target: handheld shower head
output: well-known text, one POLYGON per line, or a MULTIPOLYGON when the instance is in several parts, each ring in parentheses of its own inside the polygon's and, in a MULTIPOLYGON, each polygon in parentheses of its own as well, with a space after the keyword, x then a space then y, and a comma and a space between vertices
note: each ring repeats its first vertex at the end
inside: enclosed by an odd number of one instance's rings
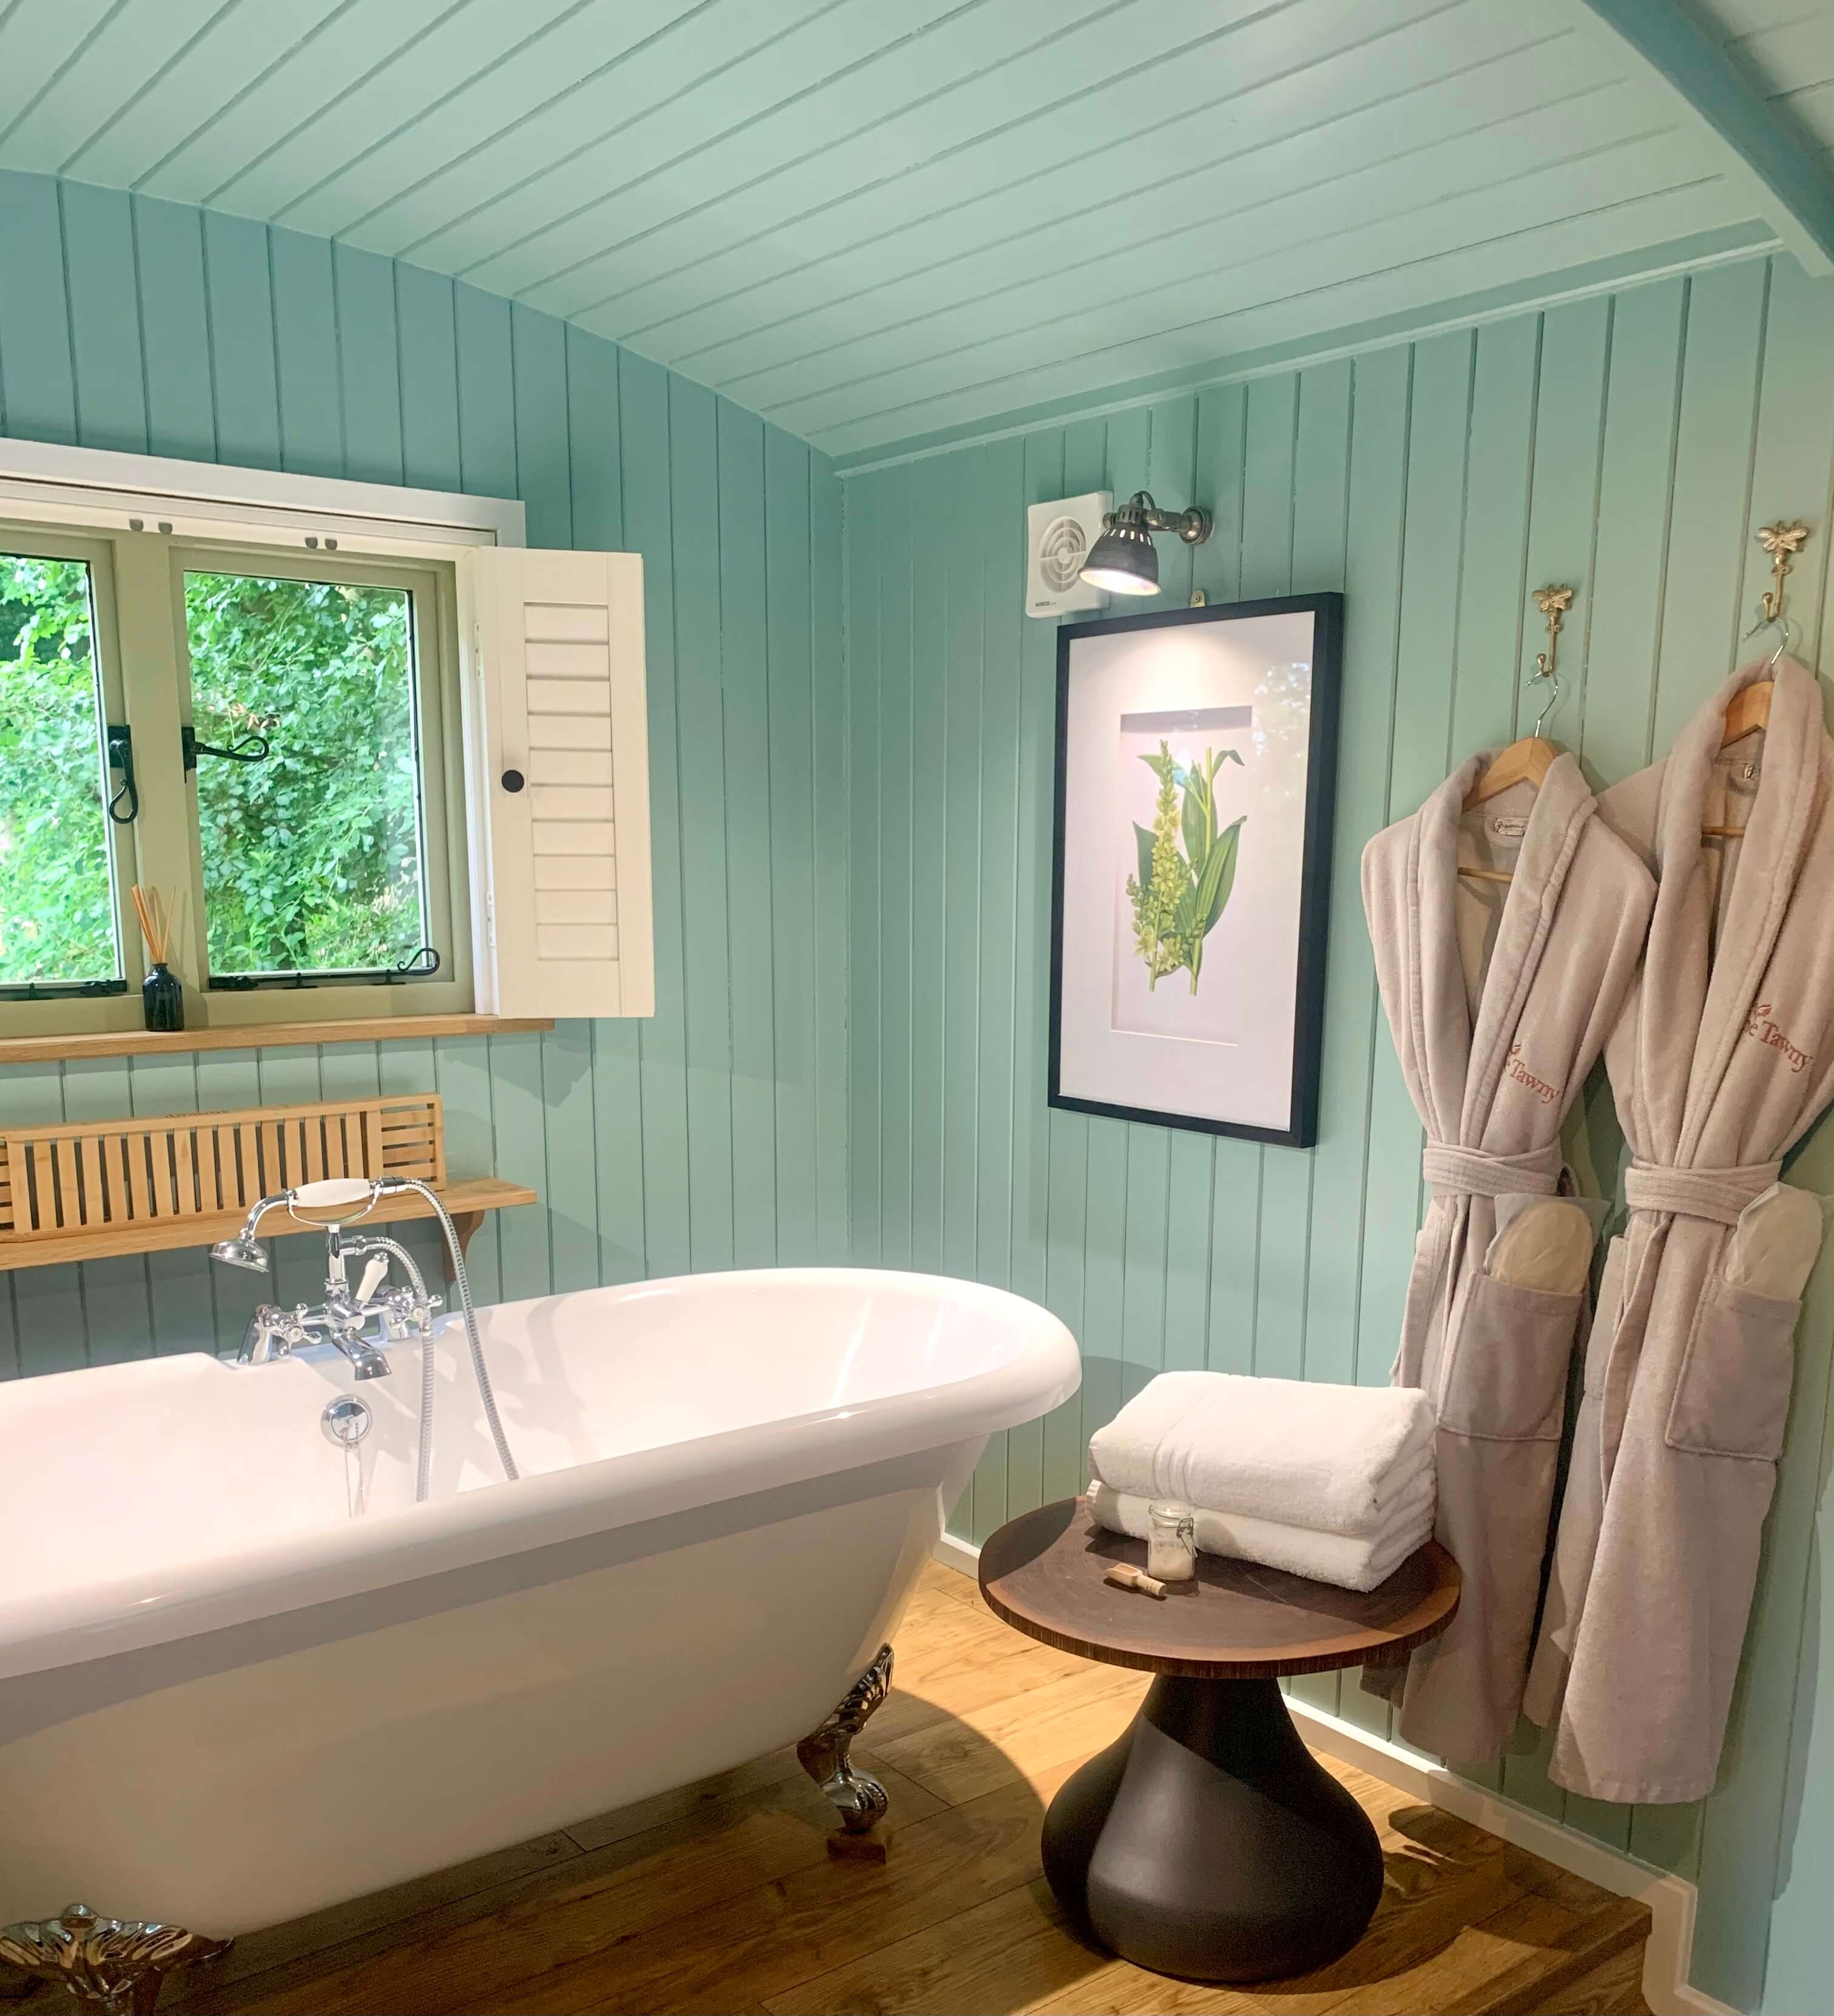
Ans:
POLYGON ((264 1275, 271 1272, 271 1263, 267 1252, 246 1227, 234 1237, 216 1243, 210 1249, 212 1259, 264 1275))

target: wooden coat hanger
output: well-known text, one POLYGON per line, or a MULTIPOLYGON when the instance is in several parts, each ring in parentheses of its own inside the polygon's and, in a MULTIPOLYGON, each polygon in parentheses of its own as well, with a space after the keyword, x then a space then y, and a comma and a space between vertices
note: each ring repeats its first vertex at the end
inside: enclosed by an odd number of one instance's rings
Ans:
MULTIPOLYGON (((1529 683, 1547 680, 1552 689, 1537 716, 1533 733, 1512 743, 1495 757, 1466 796, 1463 808, 1467 812, 1516 785, 1524 783, 1538 790, 1561 752, 1541 734, 1543 725, 1559 703, 1560 687, 1556 674, 1557 641, 1564 615, 1572 605, 1575 592, 1570 586, 1551 585, 1534 591, 1532 598, 1547 620, 1548 648, 1537 654, 1536 668, 1529 683)), ((1461 876, 1506 884, 1513 880, 1511 872, 1471 866, 1458 868, 1461 876)))
MULTIPOLYGON (((1791 560, 1809 536, 1809 529, 1802 521, 1779 521, 1761 528, 1755 537, 1771 556, 1773 585, 1762 594, 1760 618, 1747 635, 1775 625, 1780 635, 1769 664, 1773 669, 1782 656, 1789 642, 1789 620, 1784 612, 1784 581, 1791 570, 1791 560)), ((1766 679, 1742 687, 1726 709, 1721 748, 1723 751, 1750 734, 1767 729, 1775 688, 1774 680, 1766 679)), ((1746 830, 1743 826, 1703 825, 1702 838, 1735 839, 1742 837, 1746 830)))

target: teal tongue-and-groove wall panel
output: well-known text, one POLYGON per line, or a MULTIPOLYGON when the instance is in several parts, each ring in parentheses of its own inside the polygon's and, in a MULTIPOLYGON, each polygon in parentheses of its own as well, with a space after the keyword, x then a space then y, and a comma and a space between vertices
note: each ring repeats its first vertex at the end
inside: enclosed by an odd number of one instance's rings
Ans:
MULTIPOLYGON (((487 1301, 698 1269, 845 1258, 845 700, 840 623, 840 488, 825 459, 737 405, 581 329, 416 267, 243 218, 45 177, 0 171, 0 435, 522 499, 530 544, 638 550, 645 559, 658 1008, 653 1020, 561 1023, 551 1032, 0 1067, 0 1125, 425 1089, 443 1094, 454 1173, 502 1175, 532 1184, 541 1204, 491 1215, 472 1246, 471 1276, 487 1301)), ((212 1265, 202 1250, 20 1270, 0 1283, 0 1377, 234 1343, 257 1300, 315 1298, 320 1270, 312 1240, 281 1240, 277 1285, 212 1265)))
MULTIPOLYGON (((1552 579, 1578 591, 1561 641, 1562 703, 1547 728, 1602 785, 1646 764, 1739 661, 1767 565, 1752 528, 1778 516, 1805 517, 1817 531, 1789 584, 1801 657, 1814 664, 1828 631, 1834 465, 1834 283, 1760 258, 846 475, 850 715, 853 1249, 861 1260, 973 1275, 1047 1302, 1081 1340, 1083 1389, 1052 1417, 994 1438, 952 1525, 976 1543, 1012 1514, 1082 1488, 1088 1435, 1160 1370, 1192 1366, 1365 1384, 1387 1379, 1420 1212, 1419 1131, 1380 1011, 1358 880, 1363 843, 1421 801, 1466 754, 1530 731, 1537 706, 1523 683, 1541 641, 1528 592, 1552 579), (1303 1152, 1050 1110, 1045 1103, 1055 629, 1022 614, 1026 506, 1092 489, 1145 486, 1164 504, 1209 506, 1217 531, 1195 551, 1161 542, 1162 607, 1329 589, 1347 596, 1346 652, 1319 1144, 1303 1152)), ((1490 1785, 1518 1802, 1699 1884, 1696 1984, 1735 2007, 1789 2013, 1826 2006, 1826 1877, 1834 1866, 1834 1615, 1824 1561, 1834 1258, 1817 1269, 1800 1335, 1797 1391, 1722 1784, 1702 1806, 1625 1808, 1566 1796, 1545 1775, 1546 1740, 1527 1725, 1490 1785)), ((1597 1082, 1567 1131, 1573 1162, 1609 1195, 1620 1150, 1608 1089, 1597 1082)), ((1386 1734, 1386 1708, 1332 1675, 1293 1683, 1307 1700, 1386 1734)), ((1834 1190, 1834 1134, 1823 1131, 1800 1159, 1796 1181, 1834 1190)))

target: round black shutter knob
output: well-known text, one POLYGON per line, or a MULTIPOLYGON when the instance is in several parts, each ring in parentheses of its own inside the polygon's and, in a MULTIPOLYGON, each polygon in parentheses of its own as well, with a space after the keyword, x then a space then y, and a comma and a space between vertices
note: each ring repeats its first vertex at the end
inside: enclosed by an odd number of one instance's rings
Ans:
POLYGON ((500 780, 504 789, 512 794, 519 793, 524 789, 526 780, 523 774, 520 770, 512 768, 503 772, 500 780))

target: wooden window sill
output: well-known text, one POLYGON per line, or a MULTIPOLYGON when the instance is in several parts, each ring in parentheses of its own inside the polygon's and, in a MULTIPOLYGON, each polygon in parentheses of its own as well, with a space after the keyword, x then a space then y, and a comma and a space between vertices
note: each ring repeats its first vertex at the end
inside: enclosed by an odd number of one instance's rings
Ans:
POLYGON ((552 1030, 552 1017, 503 1017, 475 1013, 448 1013, 310 1022, 237 1024, 163 1032, 130 1030, 88 1035, 0 1038, 0 1064, 16 1064, 90 1058, 251 1049, 278 1046, 321 1046, 397 1039, 484 1035, 552 1030))

